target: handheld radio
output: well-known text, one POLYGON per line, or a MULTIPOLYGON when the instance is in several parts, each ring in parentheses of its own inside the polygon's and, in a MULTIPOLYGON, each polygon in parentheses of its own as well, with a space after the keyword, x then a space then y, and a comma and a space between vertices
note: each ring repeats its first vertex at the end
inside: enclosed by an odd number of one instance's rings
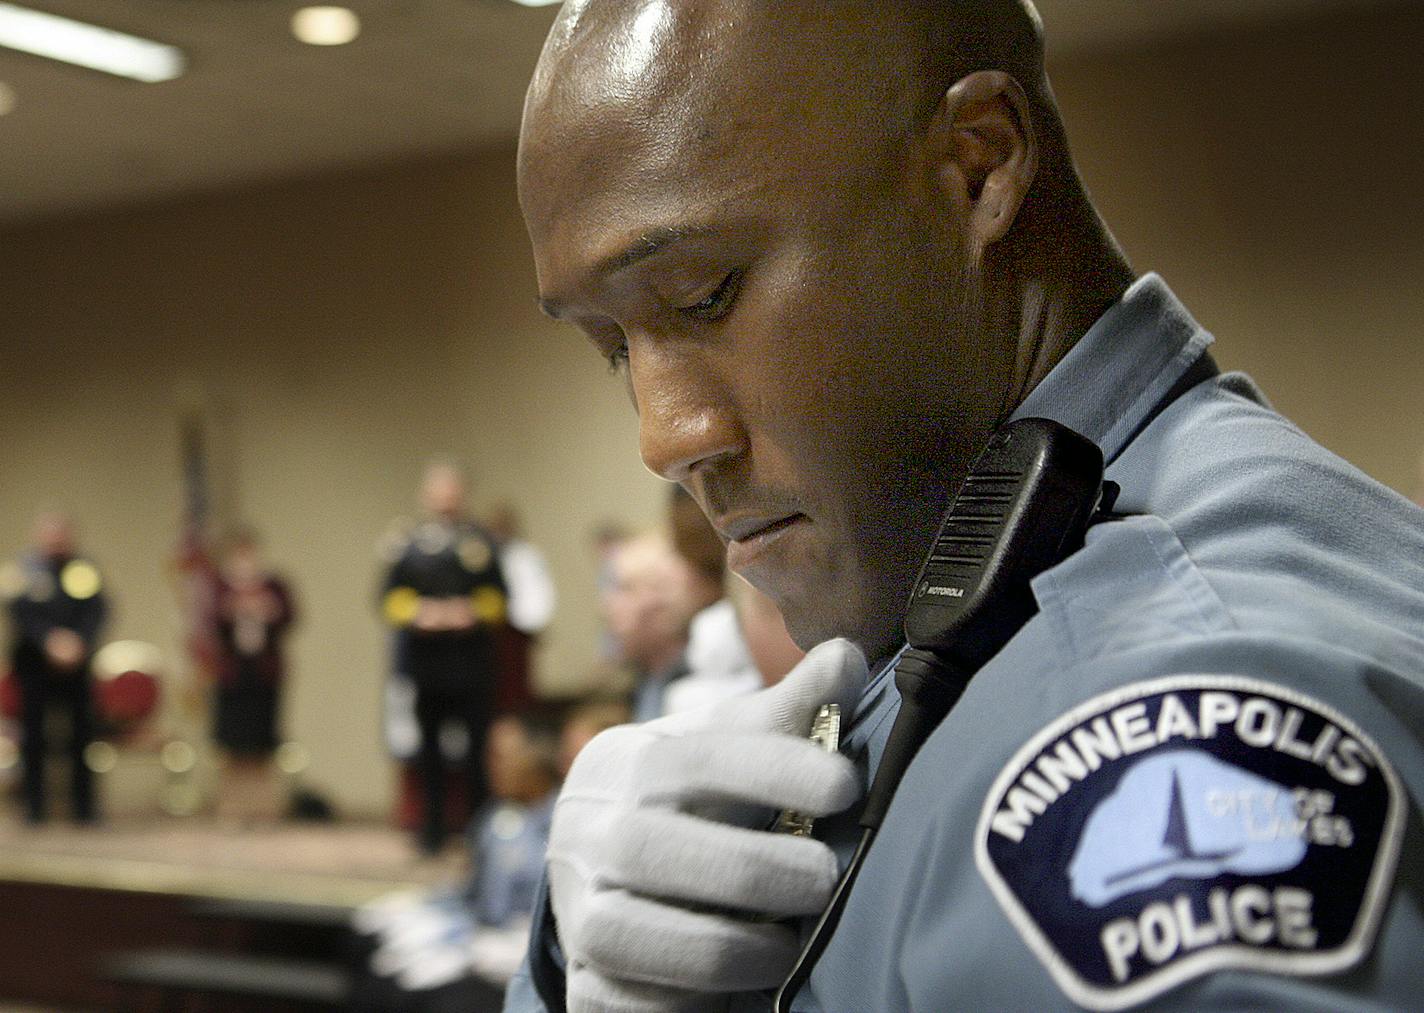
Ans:
POLYGON ((1110 510, 1117 488, 1102 481, 1103 457, 1097 445, 1062 425, 1043 418, 1023 418, 997 429, 976 461, 947 512, 911 593, 905 627, 908 646, 895 664, 894 679, 902 701, 860 818, 863 837, 790 975, 777 993, 774 1010, 789 1013, 791 1001, 805 982, 835 928, 859 870, 902 777, 923 742, 948 713, 980 667, 995 655, 1036 611, 1029 581, 1078 549, 1095 510, 1110 510))

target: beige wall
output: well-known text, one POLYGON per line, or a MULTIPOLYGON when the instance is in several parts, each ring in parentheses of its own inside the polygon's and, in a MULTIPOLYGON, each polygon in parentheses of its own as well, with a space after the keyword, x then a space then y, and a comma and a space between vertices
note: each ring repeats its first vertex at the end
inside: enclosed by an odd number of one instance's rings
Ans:
POLYGON ((1393 13, 1326 22, 1224 42, 1205 40, 1064 66, 1055 78, 1082 168, 1105 215, 1139 270, 1159 270, 1218 339, 1216 355, 1224 367, 1247 369, 1262 383, 1274 404, 1324 444, 1406 494, 1422 493, 1419 462, 1424 446, 1424 120, 1424 75, 1417 55, 1424 40, 1424 4, 1413 3, 1393 13))
MULTIPOLYGON (((150 638, 176 654, 178 618, 163 566, 175 539, 179 489, 175 400, 184 385, 204 390, 216 423, 213 452, 222 510, 257 523, 302 594, 306 618, 295 636, 286 728, 315 754, 311 777, 349 811, 380 811, 389 795, 388 770, 376 741, 385 650, 372 608, 376 539, 392 517, 409 509, 419 461, 435 451, 457 452, 477 467, 477 501, 507 495, 523 505, 530 536, 548 552, 564 599, 541 661, 546 686, 566 686, 586 670, 596 642, 587 530, 605 516, 648 524, 661 513, 662 489, 636 462, 634 423, 620 388, 575 335, 540 319, 510 172, 510 150, 0 232, 0 553, 17 550, 39 502, 68 503, 109 575, 119 605, 113 635, 150 638)), ((1421 213, 1424 85, 1415 69, 1420 17, 1400 14, 1347 26, 1309 27, 1233 43, 1200 41, 1124 56, 1084 57, 1056 68, 1056 80, 1082 166, 1105 213, 1140 269, 1159 269, 1219 338, 1222 363, 1251 369, 1281 408, 1322 441, 1404 492, 1414 491, 1424 428, 1417 406, 1424 383, 1421 213)))
POLYGON ((377 742, 385 641, 374 616, 375 542, 395 515, 413 512, 413 489, 422 460, 439 451, 457 454, 474 465, 477 503, 507 496, 523 506, 529 536, 546 549, 564 600, 542 667, 550 685, 583 676, 596 632, 586 531, 604 516, 650 523, 661 505, 660 486, 629 452, 635 433, 625 394, 597 358, 538 314, 505 151, 458 162, 379 172, 27 230, 0 238, 0 266, 7 294, 0 312, 0 539, 6 552, 19 546, 36 502, 60 501, 78 513, 87 544, 105 566, 119 607, 112 633, 154 640, 177 655, 178 617, 164 567, 175 538, 180 498, 176 411, 179 387, 204 389, 216 422, 212 453, 221 509, 258 525, 301 595, 305 618, 295 636, 286 728, 315 754, 311 781, 330 788, 348 808, 378 810, 388 797, 387 766, 377 742))

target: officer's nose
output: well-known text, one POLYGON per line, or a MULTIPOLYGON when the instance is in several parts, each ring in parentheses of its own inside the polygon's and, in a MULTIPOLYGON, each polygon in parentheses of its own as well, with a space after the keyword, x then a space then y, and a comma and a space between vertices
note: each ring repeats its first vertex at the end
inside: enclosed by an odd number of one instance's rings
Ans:
POLYGON ((651 349, 631 353, 629 370, 639 417, 640 453, 645 464, 652 472, 669 481, 684 481, 700 469, 746 451, 747 437, 726 384, 699 357, 689 356, 676 349, 651 349))

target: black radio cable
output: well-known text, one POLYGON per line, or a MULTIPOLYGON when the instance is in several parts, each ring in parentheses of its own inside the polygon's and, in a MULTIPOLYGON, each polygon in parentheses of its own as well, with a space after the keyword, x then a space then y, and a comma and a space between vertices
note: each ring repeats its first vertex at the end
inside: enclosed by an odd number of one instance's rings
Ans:
POLYGON ((906 769, 923 743, 953 707, 978 669, 999 651, 1037 610, 1029 581, 1079 548, 1095 509, 1110 509, 1117 487, 1102 481, 1103 459, 1098 446, 1064 426, 1048 419, 1024 418, 998 428, 970 472, 946 514, 911 596, 904 629, 910 646, 895 664, 894 680, 902 701, 860 818, 861 838, 829 901, 774 1002, 775 1013, 790 1013, 791 1002, 809 977, 838 924, 857 877, 906 769))

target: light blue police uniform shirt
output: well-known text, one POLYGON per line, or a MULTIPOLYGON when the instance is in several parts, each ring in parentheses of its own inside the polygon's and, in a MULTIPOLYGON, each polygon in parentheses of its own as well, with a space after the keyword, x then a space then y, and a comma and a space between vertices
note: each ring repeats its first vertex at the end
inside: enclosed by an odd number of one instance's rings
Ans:
MULTIPOLYGON (((1091 527, 1084 548, 1033 582, 1040 611, 979 674, 910 766, 858 879, 837 931, 794 1007, 806 1011, 1123 1008, 1144 1000, 1155 1009, 1396 1009, 1424 1003, 1424 834, 1418 816, 1424 773, 1424 512, 1317 445, 1271 408, 1247 377, 1214 375, 1156 409, 1202 358, 1212 340, 1155 275, 1146 275, 1109 309, 1028 397, 1016 415, 1051 417, 1090 438, 1103 450, 1121 519, 1091 527), (1091 805, 1100 809, 1064 837, 1011 839, 990 829, 1008 791, 1031 782, 1033 756, 1112 720, 1130 741, 1141 697, 1162 708, 1164 695, 1205 705, 1207 696, 1294 726, 1254 750, 1233 739, 1228 724, 1210 741, 1196 709, 1174 739, 1142 752, 1130 798, 1128 783, 1090 774, 1035 818, 1043 822, 1091 805), (1288 884, 1281 878, 1323 865, 1353 872, 1365 886, 1330 917, 1358 913, 1347 942, 1329 960, 1307 944, 1324 941, 1330 875, 1288 884), (1228 809, 1236 797, 1246 806, 1282 805, 1271 841, 1193 844, 1189 862, 1164 842, 1185 825, 1200 838, 1241 823, 1228 809), (1301 786, 1267 776, 1281 761, 1318 771, 1327 813, 1308 847, 1287 830, 1301 786), (1086 910, 1107 912, 1099 922, 1050 926, 1031 909, 1037 896, 1068 890, 1086 910), (1189 790, 1184 825, 1178 791, 1205 776, 1241 790, 1214 795, 1209 813, 1189 790), (1126 979, 1074 989, 1076 960, 1108 966, 1126 979), (1170 896, 1180 884, 1200 887, 1195 914, 1170 896), (1369 777, 1358 789, 1326 774, 1327 757, 1336 774, 1369 777), (1332 754, 1343 740, 1355 745, 1359 762, 1332 754), (996 848, 1011 854, 1005 867, 990 859, 996 848), (1251 883, 1268 872, 1274 892, 1251 883), (1152 863, 1153 848, 1176 861, 1152 863)), ((887 668, 868 685, 842 745, 872 775, 900 702, 887 668)), ((846 861, 859 831, 849 814, 818 821, 818 831, 846 861)), ((526 977, 511 986, 507 1010, 542 1009, 526 977)), ((766 1010, 768 995, 741 995, 733 1010, 766 1010)), ((1006 829, 1018 833, 1036 812, 1021 807, 1006 829)))

